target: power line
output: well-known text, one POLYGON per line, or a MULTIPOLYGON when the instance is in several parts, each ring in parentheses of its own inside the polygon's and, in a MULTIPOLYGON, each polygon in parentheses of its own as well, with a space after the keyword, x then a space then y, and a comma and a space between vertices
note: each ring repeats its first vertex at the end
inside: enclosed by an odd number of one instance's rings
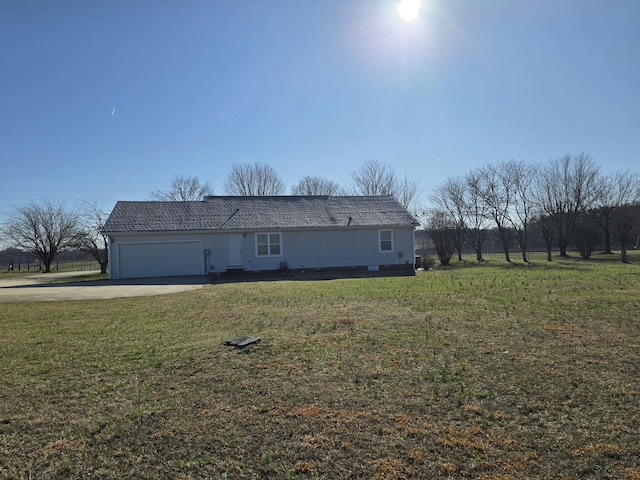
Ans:
POLYGON ((107 189, 89 188, 63 187, 13 187, 9 186, 7 187, 2 187, 2 190, 19 190, 21 191, 26 190, 47 191, 45 190, 62 191, 79 191, 102 192, 130 192, 145 193, 149 190, 118 189, 107 189))

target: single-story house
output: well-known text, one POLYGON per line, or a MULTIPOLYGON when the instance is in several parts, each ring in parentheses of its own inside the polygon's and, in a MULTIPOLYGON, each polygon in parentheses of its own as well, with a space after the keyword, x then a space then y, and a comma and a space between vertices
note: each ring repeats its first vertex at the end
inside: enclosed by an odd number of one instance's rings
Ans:
POLYGON ((109 274, 112 279, 167 276, 219 274, 236 270, 254 272, 284 270, 296 271, 349 268, 413 270, 415 245, 414 232, 418 222, 393 196, 209 196, 201 201, 169 202, 147 201, 118 201, 102 230, 109 236, 109 274))

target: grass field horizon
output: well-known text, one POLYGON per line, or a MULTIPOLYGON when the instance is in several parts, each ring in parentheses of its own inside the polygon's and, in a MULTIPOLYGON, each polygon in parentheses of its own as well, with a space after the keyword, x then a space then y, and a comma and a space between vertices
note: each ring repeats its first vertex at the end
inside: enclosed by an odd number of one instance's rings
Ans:
POLYGON ((532 264, 508 263, 499 255, 488 256, 486 262, 465 261, 407 277, 354 278, 317 281, 272 281, 205 285, 202 290, 148 298, 36 303, 0 303, 0 478, 149 478, 197 479, 326 478, 416 479, 477 478, 499 480, 527 478, 640 479, 640 252, 630 251, 631 264, 622 264, 618 255, 596 255, 588 262, 578 257, 546 259, 535 253, 532 264), (262 343, 239 351, 223 344, 236 335, 256 335, 262 343))

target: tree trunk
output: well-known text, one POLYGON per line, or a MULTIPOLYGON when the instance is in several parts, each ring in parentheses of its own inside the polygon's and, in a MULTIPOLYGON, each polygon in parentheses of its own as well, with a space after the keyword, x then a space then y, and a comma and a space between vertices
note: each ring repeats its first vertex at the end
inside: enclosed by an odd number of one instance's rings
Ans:
POLYGON ((567 243, 565 242, 560 243, 559 241, 559 255, 562 257, 568 257, 567 252, 567 243))
POLYGON ((544 239, 547 253, 547 260, 552 262, 552 246, 554 234, 552 228, 550 228, 549 224, 543 224, 542 230, 542 234, 544 239))
POLYGON ((507 262, 511 263, 510 256, 508 241, 507 235, 505 229, 499 225, 498 230, 499 236, 502 244, 505 255, 505 258, 507 262))
POLYGON ((505 255, 505 260, 509 263, 511 263, 510 254, 508 244, 509 243, 505 240, 503 240, 504 251, 505 255))
POLYGON ((522 258, 525 263, 529 263, 527 254, 528 242, 528 233, 527 226, 523 228, 515 228, 516 235, 515 237, 519 247, 522 257, 522 258))
POLYGON ((620 242, 621 262, 624 263, 629 263, 628 259, 627 250, 628 246, 627 248, 628 243, 626 241, 622 240, 620 242))
POLYGON ((519 243, 521 248, 521 251, 523 262, 528 263, 529 263, 528 258, 527 252, 528 242, 528 233, 526 229, 522 232, 521 238, 519 243))
POLYGON ((107 272, 107 262, 100 262, 100 273, 102 274, 106 274, 107 272))
POLYGON ((459 262, 463 262, 462 252, 464 244, 464 230, 459 228, 456 231, 456 248, 458 259, 459 262))
POLYGON ((456 243, 455 248, 457 253, 458 261, 461 262, 463 261, 462 254, 462 250, 463 246, 461 242, 458 242, 456 239, 456 243))
POLYGON ((469 242, 476 253, 476 259, 480 262, 485 261, 482 257, 482 249, 484 241, 486 236, 486 232, 478 228, 468 230, 468 236, 469 242))
POLYGON ((603 228, 604 233, 605 247, 605 253, 607 254, 611 254, 613 253, 611 249, 611 232, 609 227, 608 225, 603 228))

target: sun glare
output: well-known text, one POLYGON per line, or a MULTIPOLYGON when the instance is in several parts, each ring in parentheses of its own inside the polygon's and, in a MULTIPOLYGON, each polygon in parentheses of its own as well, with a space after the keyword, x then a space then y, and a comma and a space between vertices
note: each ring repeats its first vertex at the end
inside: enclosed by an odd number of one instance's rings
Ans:
POLYGON ((419 14, 420 9, 421 5, 421 0, 400 0, 397 9, 398 13, 403 20, 410 22, 416 20, 419 14))

